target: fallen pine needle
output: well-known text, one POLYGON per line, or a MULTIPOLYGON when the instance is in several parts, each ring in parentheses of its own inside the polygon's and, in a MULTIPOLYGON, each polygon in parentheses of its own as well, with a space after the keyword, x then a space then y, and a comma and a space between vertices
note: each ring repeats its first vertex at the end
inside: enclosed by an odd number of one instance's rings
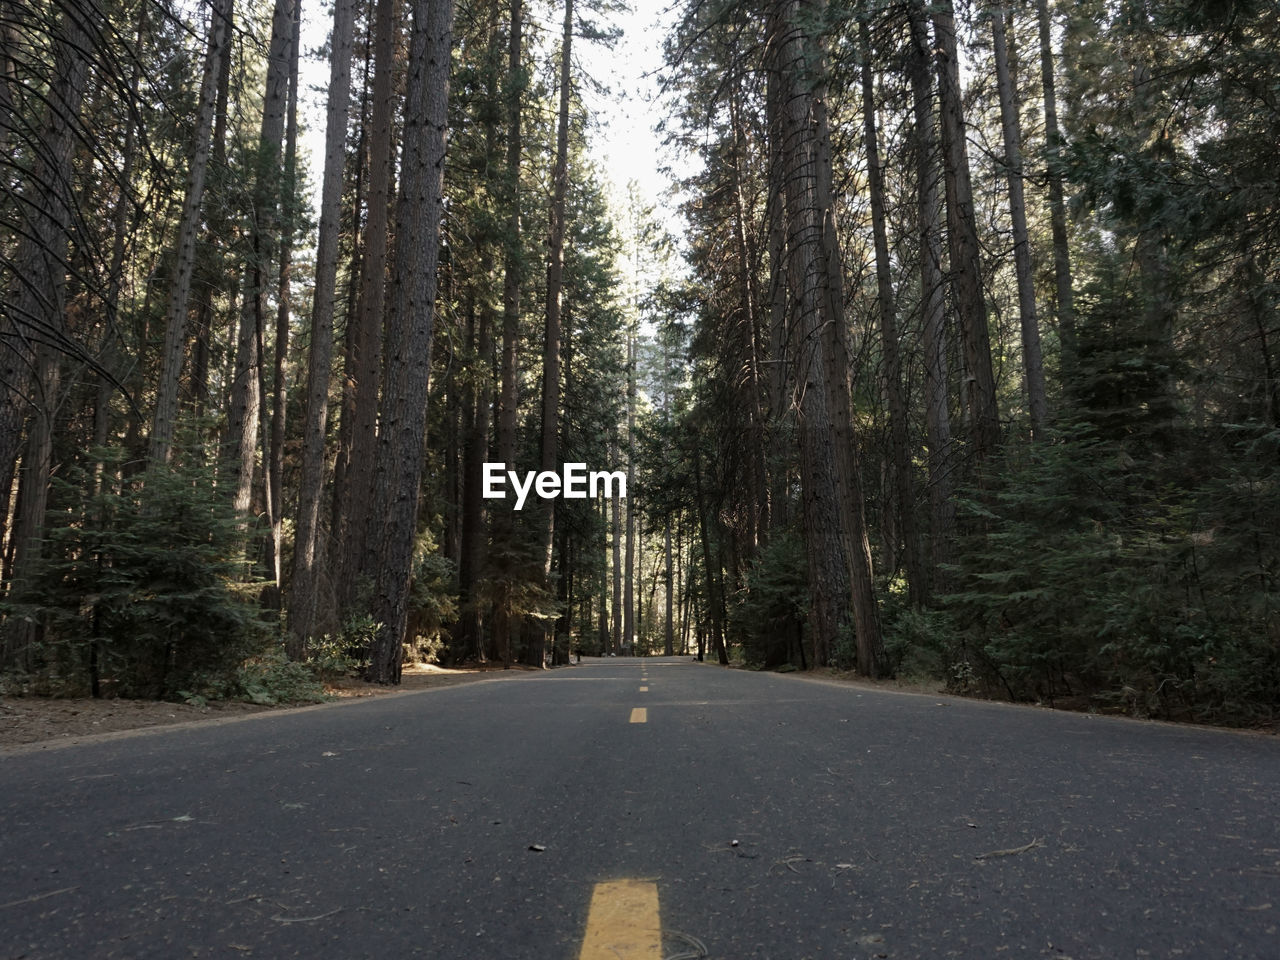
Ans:
POLYGON ((1023 846, 992 851, 973 856, 975 860, 983 860, 1021 854, 1041 845, 1040 840, 1034 837, 1032 841, 1023 846))
POLYGON ((70 886, 12 901, 0 905, 0 909, 5 909, 16 906, 35 902, 61 894, 76 890, 79 886, 70 886))
POLYGON ((277 922, 285 923, 312 922, 329 917, 341 912, 342 908, 340 907, 326 913, 308 917, 288 918, 273 915, 270 919, 277 922))

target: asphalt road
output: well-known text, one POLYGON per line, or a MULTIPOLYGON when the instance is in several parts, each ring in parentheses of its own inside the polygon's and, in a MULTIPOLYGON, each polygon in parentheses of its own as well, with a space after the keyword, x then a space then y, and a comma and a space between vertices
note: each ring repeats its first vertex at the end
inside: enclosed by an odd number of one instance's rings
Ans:
MULTIPOLYGON (((166 730, 0 759, 0 957, 71 958, 301 957, 579 960, 605 881, 644 880, 626 896, 656 890, 662 946, 609 948, 616 956, 779 960, 889 958, 1278 958, 1280 947, 1280 742, 1269 737, 891 693, 671 660, 597 660, 565 669, 225 724, 166 730)), ((614 913, 636 915, 635 898, 614 913)))

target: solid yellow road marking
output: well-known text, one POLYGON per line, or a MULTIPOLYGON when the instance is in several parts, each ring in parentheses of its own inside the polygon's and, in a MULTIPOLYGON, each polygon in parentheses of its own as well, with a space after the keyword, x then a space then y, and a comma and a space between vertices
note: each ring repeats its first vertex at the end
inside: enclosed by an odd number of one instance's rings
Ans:
POLYGON ((631 712, 630 719, 630 723, 647 723, 647 709, 643 707, 635 707, 631 712))
POLYGON ((579 960, 661 960, 661 933, 656 883, 636 880, 622 880, 596 884, 591 901, 584 940, 579 960))
POLYGON ((639 692, 648 692, 649 688, 649 687, 645 685, 641 685, 639 688, 639 692))

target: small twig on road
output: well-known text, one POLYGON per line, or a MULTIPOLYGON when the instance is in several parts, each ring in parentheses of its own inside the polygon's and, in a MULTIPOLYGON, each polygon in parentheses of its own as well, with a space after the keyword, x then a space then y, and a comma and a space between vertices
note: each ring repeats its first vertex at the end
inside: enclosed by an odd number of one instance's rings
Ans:
POLYGON ((974 860, 983 860, 1001 857, 1017 855, 1028 851, 1038 846, 1042 845, 1038 838, 1033 838, 1033 840, 1025 845, 1020 847, 997 850, 979 854, 974 856, 974 860))
POLYGON ((79 886, 70 886, 12 901, 0 905, 0 909, 6 909, 12 907, 31 903, 58 895, 76 890, 79 886))
POLYGON ((663 960, 702 960, 710 955, 706 946, 696 938, 678 931, 670 930, 663 930, 662 935, 663 939, 669 939, 678 941, 683 944, 692 948, 691 950, 668 955, 663 960))
POLYGON ((329 917, 341 912, 342 908, 340 907, 331 911, 317 915, 308 917, 290 918, 283 917, 276 915, 269 918, 274 921, 284 923, 312 922, 329 917))
POLYGON ((166 824, 173 823, 182 823, 193 822, 194 818, 189 814, 183 814, 176 817, 144 821, 140 823, 121 828, 121 832, 126 832, 145 829, 158 829, 166 824))
POLYGON ((798 862, 809 862, 809 858, 801 854, 794 854, 774 862, 773 867, 784 866, 795 874, 801 873, 795 868, 794 864, 798 862))

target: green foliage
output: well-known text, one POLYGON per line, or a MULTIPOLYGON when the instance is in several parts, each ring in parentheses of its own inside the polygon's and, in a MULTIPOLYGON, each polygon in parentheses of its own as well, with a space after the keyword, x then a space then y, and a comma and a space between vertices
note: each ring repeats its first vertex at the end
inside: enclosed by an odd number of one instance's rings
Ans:
POLYGON ((789 532, 769 543, 753 563, 742 587, 729 610, 729 634, 740 642, 744 661, 750 665, 771 669, 786 664, 800 651, 800 637, 808 605, 807 566, 803 540, 789 532))
MULTIPOLYGON (((244 659, 260 651, 267 637, 251 600, 234 586, 244 537, 223 492, 214 485, 212 471, 195 459, 176 467, 153 466, 140 479, 77 501, 80 491, 93 486, 75 470, 54 483, 65 488, 57 499, 78 507, 50 513, 44 556, 27 582, 18 585, 9 612, 35 628, 34 657, 52 692, 102 691, 124 696, 169 698, 199 682, 233 677, 244 659)), ((110 468, 124 456, 115 450, 101 453, 110 468)))
POLYGON ((457 601, 456 572, 451 561, 436 551, 434 541, 425 533, 419 539, 415 552, 409 599, 408 638, 414 648, 412 652, 415 658, 424 662, 437 661, 445 651, 447 640, 444 626, 456 620, 458 614, 457 601))
POLYGON ((327 699, 323 689, 308 665, 290 661, 284 651, 277 647, 246 660, 238 667, 235 677, 235 695, 259 704, 272 705, 283 703, 300 703, 317 702, 327 699))
POLYGON ((353 612, 348 615, 337 633, 324 635, 317 640, 312 640, 307 647, 306 664, 318 678, 331 680, 360 673, 367 669, 370 661, 370 651, 381 625, 368 612, 353 612))
MULTIPOLYGON (((956 662, 953 642, 954 625, 945 612, 934 609, 917 609, 902 601, 894 604, 886 603, 883 610, 886 664, 891 674, 905 680, 946 678, 950 689, 958 688, 957 669, 963 661, 956 662)), ((962 668, 959 673, 968 672, 962 668)))
POLYGON ((230 672, 208 673, 194 673, 187 678, 186 688, 175 692, 177 698, 194 705, 203 705, 210 700, 237 699, 263 705, 322 702, 328 698, 312 664, 291 661, 280 646, 270 646, 264 650, 245 659, 230 672))
MULTIPOLYGON (((969 532, 953 570, 953 591, 942 599, 944 620, 904 620, 895 641, 906 655, 932 662, 957 686, 1050 703, 1069 697, 1142 715, 1244 722, 1273 717, 1280 706, 1280 618, 1275 599, 1280 563, 1280 479, 1275 467, 1278 432, 1241 427, 1235 445, 1219 445, 1219 458, 1136 461, 1123 444, 1082 434, 1010 452, 1001 467, 964 506, 969 532), (947 621, 956 633, 942 641, 947 621)), ((1206 451, 1216 445, 1199 436, 1187 448, 1206 451)))

